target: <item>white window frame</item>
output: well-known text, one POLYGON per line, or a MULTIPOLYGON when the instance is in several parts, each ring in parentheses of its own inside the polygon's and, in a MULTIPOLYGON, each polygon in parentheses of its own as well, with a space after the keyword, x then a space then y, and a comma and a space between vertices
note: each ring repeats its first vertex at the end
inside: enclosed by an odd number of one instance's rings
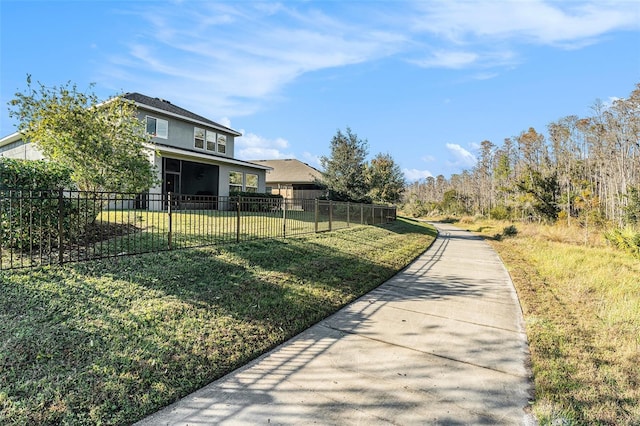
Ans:
POLYGON ((216 133, 208 130, 206 131, 205 140, 205 149, 208 151, 212 152, 216 152, 216 147, 217 137, 216 133), (211 149, 209 146, 210 141, 212 144, 211 149))
POLYGON ((194 148, 198 149, 203 150, 205 149, 206 137, 206 130, 203 128, 198 127, 194 127, 193 139, 194 141, 194 148), (201 140, 202 146, 198 146, 197 141, 198 141, 201 140), (198 138, 198 134, 201 132, 202 136, 198 138))
POLYGON ((217 151, 217 152, 222 154, 226 154, 226 152, 227 136, 223 134, 218 134, 216 139, 217 151))
POLYGON ((156 138, 164 139, 168 139, 168 120, 161 119, 156 117, 146 115, 145 120, 145 129, 146 133, 156 138), (153 122, 155 122, 155 132, 149 132, 149 125, 153 122))
POLYGON ((245 173, 244 177, 245 183, 245 191, 248 192, 258 193, 259 181, 259 176, 258 174, 250 173, 245 173), (250 177, 255 177, 255 186, 251 186, 249 185, 250 177))
POLYGON ((242 192, 244 189, 244 173, 240 171, 229 171, 229 193, 236 191, 242 192), (240 176, 240 184, 234 183, 232 183, 231 175, 232 176, 234 174, 239 174, 240 176))

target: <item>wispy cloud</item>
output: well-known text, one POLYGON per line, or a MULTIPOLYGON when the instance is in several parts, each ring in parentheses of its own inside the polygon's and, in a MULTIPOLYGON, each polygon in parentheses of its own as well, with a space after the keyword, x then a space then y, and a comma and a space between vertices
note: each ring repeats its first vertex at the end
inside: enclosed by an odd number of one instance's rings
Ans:
POLYGON ((244 135, 235 139, 235 157, 239 159, 246 160, 276 159, 295 158, 291 152, 286 152, 289 148, 289 142, 283 138, 269 139, 250 132, 245 134, 241 131, 244 135))
POLYGON ((453 161, 450 161, 450 165, 456 167, 466 168, 471 167, 475 165, 477 160, 473 154, 458 144, 448 143, 446 145, 447 149, 453 157, 453 161))
POLYGON ((471 1, 437 1, 417 2, 415 7, 422 12, 413 19, 412 26, 414 30, 427 32, 457 44, 469 43, 473 39, 509 40, 550 45, 569 45, 594 39, 614 30, 636 28, 640 26, 640 12, 636 3, 631 1, 613 1, 569 2, 534 0, 521 1, 487 1, 483 2, 471 1))
POLYGON ((244 3, 222 3, 184 2, 176 14, 175 5, 154 5, 152 14, 145 10, 144 3, 140 4, 140 16, 147 24, 146 29, 127 45, 127 53, 112 58, 104 74, 127 76, 136 87, 154 86, 164 92, 162 96, 187 105, 203 104, 202 114, 216 115, 223 113, 237 116, 255 113, 262 103, 275 99, 284 87, 303 74, 318 70, 355 64, 387 56, 396 52, 405 42, 404 36, 397 33, 377 30, 361 22, 340 20, 309 6, 303 11, 296 10, 304 5, 275 5, 244 3))
POLYGON ((413 182, 433 176, 431 172, 427 170, 409 169, 404 169, 402 170, 403 172, 405 177, 408 182, 413 182))

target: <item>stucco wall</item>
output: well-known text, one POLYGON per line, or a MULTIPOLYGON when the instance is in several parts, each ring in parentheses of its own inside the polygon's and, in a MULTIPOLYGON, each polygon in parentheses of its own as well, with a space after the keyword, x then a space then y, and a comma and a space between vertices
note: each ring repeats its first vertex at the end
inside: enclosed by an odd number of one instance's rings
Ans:
POLYGON ((188 123, 155 111, 144 111, 141 106, 138 111, 138 118, 143 122, 147 116, 162 119, 168 121, 168 139, 155 137, 151 140, 156 143, 175 147, 209 154, 214 154, 213 152, 203 149, 195 148, 194 143, 194 131, 195 127, 199 127, 209 131, 215 132, 226 136, 226 150, 224 154, 216 152, 215 154, 230 158, 234 158, 234 136, 228 133, 223 132, 210 127, 198 124, 188 123))
POLYGON ((0 147, 0 155, 9 158, 15 159, 36 160, 40 160, 45 158, 40 151, 31 143, 26 143, 19 139, 18 141, 10 143, 4 146, 0 147))

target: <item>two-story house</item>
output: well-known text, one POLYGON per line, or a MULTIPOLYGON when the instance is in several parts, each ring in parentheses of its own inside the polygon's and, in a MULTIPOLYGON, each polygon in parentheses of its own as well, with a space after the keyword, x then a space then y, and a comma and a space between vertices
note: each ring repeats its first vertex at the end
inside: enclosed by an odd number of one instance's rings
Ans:
MULTIPOLYGON (((228 196, 231 191, 265 192, 265 173, 270 167, 239 160, 234 158, 235 137, 242 136, 239 132, 177 106, 168 101, 143 95, 139 93, 125 93, 123 97, 134 102, 137 108, 138 118, 145 123, 147 133, 153 136, 148 146, 150 160, 157 168, 160 185, 149 190, 149 194, 173 193, 185 195, 200 195, 228 196)), ((17 132, 0 140, 0 156, 29 159, 41 159, 42 155, 35 145, 23 140, 17 132)))

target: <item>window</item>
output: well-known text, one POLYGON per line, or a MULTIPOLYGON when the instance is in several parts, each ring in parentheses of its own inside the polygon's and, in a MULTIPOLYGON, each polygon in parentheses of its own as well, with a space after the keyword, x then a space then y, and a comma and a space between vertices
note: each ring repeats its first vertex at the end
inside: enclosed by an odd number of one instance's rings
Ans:
POLYGON ((218 134, 217 139, 217 148, 218 152, 223 154, 226 153, 226 135, 220 134, 218 134))
POLYGON ((253 193, 258 192, 258 175, 254 174, 247 173, 246 176, 246 192, 251 192, 253 193))
POLYGON ((216 148, 216 132, 206 131, 206 150, 215 152, 216 148))
POLYGON ((235 172, 231 171, 229 175, 229 189, 230 193, 235 192, 242 191, 243 187, 243 173, 241 172, 235 172))
POLYGON ((195 127, 194 130, 194 147, 200 149, 204 149, 205 137, 205 130, 201 128, 195 127))
POLYGON ((158 138, 167 139, 168 137, 168 121, 149 116, 146 116, 146 133, 158 138))

